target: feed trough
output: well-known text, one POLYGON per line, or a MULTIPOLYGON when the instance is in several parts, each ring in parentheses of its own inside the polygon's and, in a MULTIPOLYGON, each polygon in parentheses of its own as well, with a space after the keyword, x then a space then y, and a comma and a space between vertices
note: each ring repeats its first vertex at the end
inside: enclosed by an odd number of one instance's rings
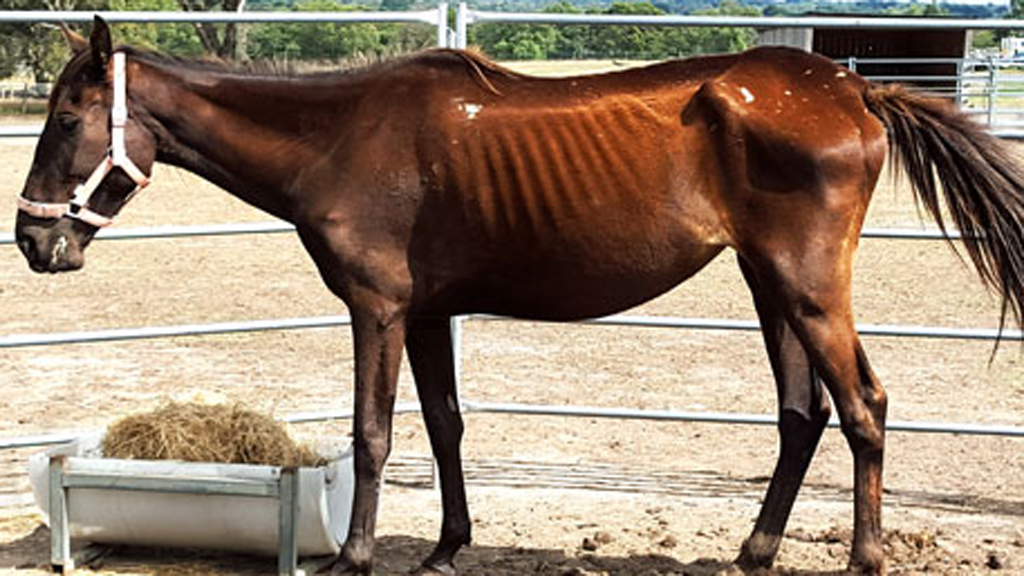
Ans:
POLYGON ((274 466, 113 459, 100 457, 100 435, 96 435, 31 456, 30 473, 34 496, 54 534, 54 565, 65 565, 66 551, 59 550, 58 534, 95 543, 125 545, 202 548, 272 555, 287 553, 289 531, 295 533, 291 555, 314 556, 336 554, 347 535, 354 478, 351 447, 316 450, 329 461, 325 466, 288 469, 274 466), (50 485, 60 483, 63 488, 51 492, 50 485), (62 512, 60 516, 51 513, 55 507, 62 512))

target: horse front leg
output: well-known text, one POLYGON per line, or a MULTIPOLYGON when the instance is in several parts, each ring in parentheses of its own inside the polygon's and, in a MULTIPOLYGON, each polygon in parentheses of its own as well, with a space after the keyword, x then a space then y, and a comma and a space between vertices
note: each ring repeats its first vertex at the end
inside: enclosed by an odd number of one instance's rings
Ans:
POLYGON ((340 555, 331 571, 331 575, 371 573, 375 540, 374 535, 378 502, 383 468, 391 447, 392 418, 402 351, 406 330, 404 314, 400 308, 382 299, 370 299, 369 305, 351 306, 355 352, 355 404, 353 429, 355 458, 355 487, 349 533, 340 555))
POLYGON ((459 549, 470 542, 470 521, 468 513, 460 451, 460 444, 463 432, 463 424, 458 403, 452 347, 450 317, 438 317, 412 320, 409 324, 406 346, 434 456, 438 465, 442 496, 443 514, 440 539, 434 551, 423 563, 418 574, 440 574, 451 575, 457 573, 452 560, 459 549))

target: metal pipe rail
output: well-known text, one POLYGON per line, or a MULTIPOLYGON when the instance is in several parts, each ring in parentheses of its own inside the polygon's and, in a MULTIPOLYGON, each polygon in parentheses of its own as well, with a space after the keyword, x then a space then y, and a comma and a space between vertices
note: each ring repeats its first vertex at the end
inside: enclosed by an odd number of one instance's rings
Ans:
POLYGON ((784 28, 810 28, 814 27, 852 29, 957 29, 980 30, 1013 30, 1024 29, 1024 21, 1013 19, 928 18, 872 17, 805 17, 690 15, 630 15, 608 14, 581 14, 538 12, 530 13, 488 11, 468 9, 465 3, 460 3, 459 8, 467 24, 490 23, 516 23, 582 25, 617 25, 719 27, 784 28))
MULTIPOLYGON (((79 439, 83 437, 98 434, 102 430, 73 430, 47 434, 0 438, 0 451, 7 450, 41 447, 68 443, 79 439)), ((351 409, 339 409, 335 410, 294 413, 278 417, 279 421, 291 424, 315 423, 336 420, 345 420, 353 418, 355 412, 351 409)), ((404 402, 395 404, 394 414, 418 413, 420 409, 419 405, 415 403, 404 402)))
MULTIPOLYGON (((294 225, 281 221, 203 225, 189 225, 100 229, 96 236, 95 240, 131 240, 194 237, 209 237, 256 234, 291 233, 295 231, 294 225)), ((938 229, 894 228, 867 228, 862 229, 862 238, 901 240, 955 240, 963 238, 958 230, 949 230, 945 233, 938 229)), ((0 233, 0 246, 15 244, 14 234, 10 232, 0 233)))
MULTIPOLYGON (((582 406, 564 406, 479 402, 465 400, 460 403, 466 413, 491 413, 524 415, 627 419, 661 421, 681 421, 699 423, 760 425, 777 426, 778 416, 771 415, 713 412, 678 411, 582 406)), ((886 431, 921 433, 947 433, 968 435, 1001 436, 1024 438, 1024 427, 1007 425, 988 425, 919 421, 887 421, 886 431)), ((840 422, 834 418, 827 425, 832 428, 840 428, 840 422)))
MULTIPOLYGON (((193 237, 211 237, 256 234, 291 233, 295 231, 294 226, 284 221, 265 221, 263 222, 239 223, 204 225, 182 225, 147 227, 105 228, 100 230, 95 237, 96 240, 136 240, 193 237)), ((15 244, 14 234, 9 232, 0 233, 0 246, 15 244)))
MULTIPOLYGON (((202 324, 192 324, 99 330, 7 335, 0 337, 0 349, 154 339, 177 337, 218 335, 267 331, 333 328, 350 325, 352 319, 346 315, 329 315, 313 317, 270 319, 202 324)), ((1024 331, 1018 330, 987 328, 967 328, 857 324, 858 333, 865 336, 914 338, 951 339, 974 341, 1024 341, 1024 331)), ((629 327, 691 329, 718 331, 760 331, 760 324, 754 320, 745 320, 656 316, 613 315, 601 318, 580 321, 579 324, 629 327)), ((471 315, 464 318, 491 321, 519 321, 513 318, 488 315, 471 315)))
MULTIPOLYGON (((500 414, 640 420, 742 425, 777 426, 779 418, 775 415, 739 413, 636 409, 632 408, 587 406, 571 406, 484 402, 465 399, 459 402, 464 414, 500 414)), ((886 431, 914 433, 956 434, 978 436, 999 436, 1024 439, 1024 427, 1020 426, 997 424, 982 424, 928 421, 907 421, 893 420, 886 423, 886 431)), ((98 431, 90 430, 5 438, 0 439, 0 450, 31 448, 67 443, 98 431)), ((354 411, 350 408, 325 411, 295 413, 278 417, 280 421, 291 424, 316 423, 352 419, 354 411)), ((415 402, 397 403, 394 414, 419 413, 420 407, 415 402)), ((834 428, 840 427, 839 421, 833 418, 827 426, 834 428)))
POLYGON ((129 341, 190 336, 205 336, 266 331, 329 328, 351 325, 351 317, 344 315, 330 315, 315 317, 270 319, 202 324, 190 324, 133 328, 122 328, 102 330, 8 335, 0 337, 0 349, 18 348, 53 345, 129 341))
POLYGON ((111 23, 235 23, 244 24, 267 23, 423 23, 438 26, 442 10, 447 25, 447 4, 442 4, 437 8, 419 11, 300 11, 293 12, 273 11, 211 11, 207 12, 177 11, 118 11, 22 10, 0 11, 0 23, 90 23, 96 15, 111 23))

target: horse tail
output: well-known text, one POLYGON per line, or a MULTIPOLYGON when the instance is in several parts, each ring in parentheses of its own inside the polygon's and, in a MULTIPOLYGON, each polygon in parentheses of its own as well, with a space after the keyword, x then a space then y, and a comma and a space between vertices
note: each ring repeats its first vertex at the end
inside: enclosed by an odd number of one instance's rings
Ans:
POLYGON ((943 202, 951 220, 960 231, 966 251, 984 283, 1002 297, 1001 331, 1009 314, 1018 326, 1024 327, 1024 172, 1018 166, 1022 160, 1013 157, 998 139, 947 100, 915 94, 900 85, 869 85, 864 98, 867 108, 886 126, 890 147, 890 159, 893 166, 901 167, 908 176, 919 204, 923 204, 942 231, 946 233, 946 217, 942 207, 943 202), (941 181, 941 200, 936 180, 941 181))

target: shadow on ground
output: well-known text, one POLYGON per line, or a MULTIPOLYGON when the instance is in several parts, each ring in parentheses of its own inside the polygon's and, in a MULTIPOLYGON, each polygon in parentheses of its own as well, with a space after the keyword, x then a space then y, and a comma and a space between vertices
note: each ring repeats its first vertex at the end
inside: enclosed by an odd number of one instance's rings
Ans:
MULTIPOLYGON (((596 553, 569 555, 562 550, 515 547, 471 546, 459 555, 458 564, 461 576, 584 576, 594 574, 617 576, 711 576, 729 569, 731 565, 727 560, 704 558, 685 563, 665 555, 645 554, 622 556, 607 556, 596 553)), ((275 573, 276 559, 245 555, 189 550, 120 547, 110 549, 109 553, 80 572, 107 575, 155 575, 192 576, 207 574, 250 576, 275 573)), ((31 533, 18 540, 0 545, 0 570, 31 573, 49 572, 49 530, 41 525, 31 533)), ((432 549, 434 542, 419 538, 403 536, 385 536, 378 541, 378 561, 375 575, 384 576, 409 574, 432 549)), ((831 576, 839 573, 777 571, 762 572, 761 576, 831 576)))

